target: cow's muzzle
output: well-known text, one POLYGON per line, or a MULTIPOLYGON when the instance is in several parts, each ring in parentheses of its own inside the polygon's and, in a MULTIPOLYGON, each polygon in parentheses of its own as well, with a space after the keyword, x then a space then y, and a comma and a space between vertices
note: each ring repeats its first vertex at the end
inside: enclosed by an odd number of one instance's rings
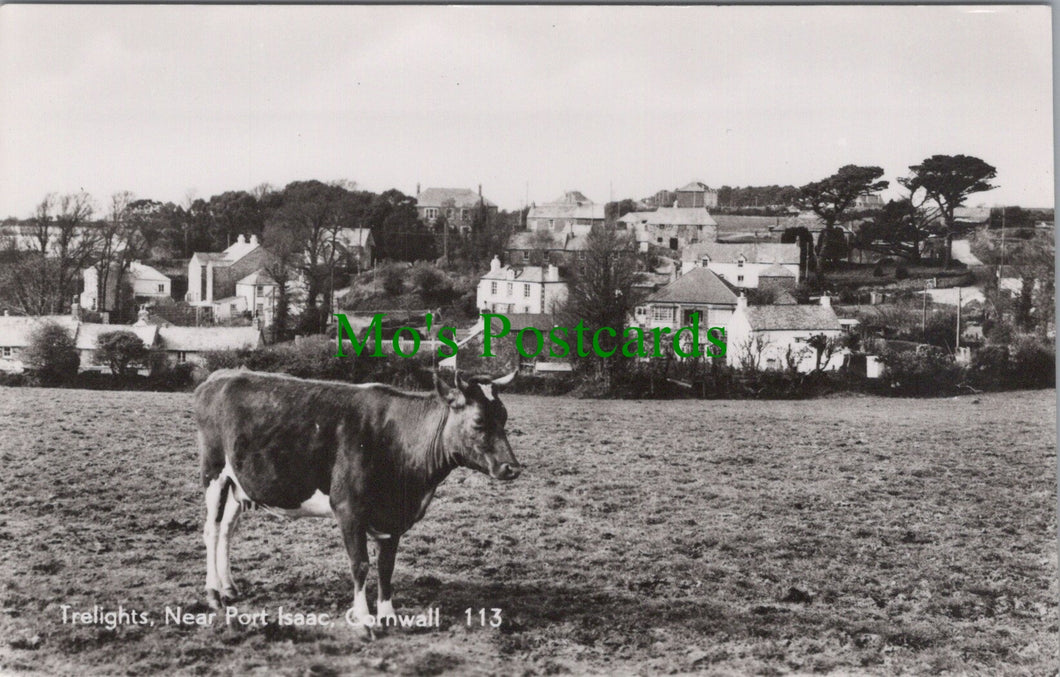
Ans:
POLYGON ((501 463, 495 465, 491 468, 490 475, 495 479, 506 481, 514 480, 522 473, 522 466, 517 463, 501 463))

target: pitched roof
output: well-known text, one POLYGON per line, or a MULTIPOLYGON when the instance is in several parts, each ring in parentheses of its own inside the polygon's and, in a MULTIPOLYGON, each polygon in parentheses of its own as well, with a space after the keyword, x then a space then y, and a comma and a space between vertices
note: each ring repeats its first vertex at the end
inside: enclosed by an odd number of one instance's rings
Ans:
POLYGON ((76 336, 78 322, 69 315, 50 315, 46 316, 0 316, 0 346, 7 347, 26 347, 29 343, 30 335, 41 325, 47 323, 55 323, 67 330, 71 337, 76 336))
POLYGON ((340 238, 345 241, 348 245, 364 247, 371 240, 373 240, 371 229, 367 228, 343 228, 339 234, 340 238))
POLYGON ((646 299, 645 303, 692 303, 705 304, 736 305, 737 297, 729 287, 712 271, 706 268, 699 267, 692 270, 657 291, 646 299))
POLYGON ((259 269, 239 280, 236 284, 239 285, 268 285, 277 286, 276 281, 263 269, 259 269))
POLYGON ((254 327, 186 327, 171 326, 157 328, 166 350, 195 352, 258 347, 261 343, 261 331, 254 327))
POLYGON ((162 281, 170 281, 169 277, 151 266, 142 263, 138 261, 132 261, 129 267, 129 274, 137 279, 143 280, 162 281))
POLYGON ((534 206, 529 210, 527 218, 567 218, 601 220, 605 219, 605 205, 594 203, 579 191, 569 190, 553 202, 534 206))
POLYGON ((701 242, 685 247, 682 253, 682 260, 689 261, 699 261, 706 257, 711 261, 721 263, 735 263, 742 257, 746 262, 761 263, 798 264, 800 260, 800 246, 796 243, 784 244, 771 242, 765 243, 761 242, 733 243, 701 242))
POLYGON ((494 271, 489 271, 483 275, 481 279, 486 280, 501 280, 511 282, 531 282, 535 283, 550 282, 562 282, 562 280, 546 280, 546 268, 541 266, 524 266, 518 267, 506 266, 502 266, 494 271))
POLYGON ((699 207, 661 207, 654 211, 644 212, 631 212, 626 214, 618 220, 623 223, 632 224, 642 223, 648 225, 680 225, 717 226, 716 222, 705 208, 699 207))
MULTIPOLYGON (((447 207, 450 200, 455 208, 470 208, 478 205, 481 196, 476 192, 466 188, 426 188, 417 195, 417 207, 447 207)), ((483 197, 482 201, 487 206, 496 206, 493 202, 483 197)))
POLYGON ((547 230, 541 231, 520 231, 512 233, 508 241, 507 248, 514 250, 532 250, 536 249, 563 250, 565 245, 563 239, 557 237, 547 230))
POLYGON ((704 183, 697 181, 693 181, 680 188, 677 188, 675 192, 705 192, 711 189, 704 183))
POLYGON ((753 331, 786 330, 808 330, 815 331, 840 330, 841 326, 833 308, 814 304, 812 305, 776 305, 748 306, 745 310, 748 323, 753 331))
POLYGON ((789 269, 783 266, 778 263, 774 263, 759 273, 759 278, 766 277, 797 277, 797 275, 789 269))

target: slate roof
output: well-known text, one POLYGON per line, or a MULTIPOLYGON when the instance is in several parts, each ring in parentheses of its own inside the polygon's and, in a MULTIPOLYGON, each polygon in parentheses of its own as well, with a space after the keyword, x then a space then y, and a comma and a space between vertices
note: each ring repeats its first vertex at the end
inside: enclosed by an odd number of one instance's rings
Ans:
POLYGON ((706 268, 699 267, 692 270, 663 287, 646 299, 645 303, 688 303, 730 305, 735 306, 737 302, 737 296, 715 273, 706 268))
POLYGON ((50 315, 46 316, 0 316, 0 346, 9 347, 26 347, 29 343, 29 337, 36 328, 42 324, 51 322, 62 326, 72 337, 76 336, 78 322, 69 315, 50 315))
POLYGON ((797 277, 797 275, 789 269, 783 266, 778 263, 774 263, 759 273, 759 278, 766 277, 797 277))
POLYGON ((524 266, 518 267, 502 266, 494 271, 489 271, 483 275, 481 279, 486 280, 498 280, 512 282, 532 282, 536 283, 547 282, 564 282, 561 280, 545 280, 547 269, 541 266, 524 266), (512 272, 516 273, 514 277, 509 276, 512 272))
POLYGON ((255 348, 261 345, 261 331, 254 327, 185 327, 172 326, 168 327, 160 327, 158 331, 166 351, 176 351, 199 352, 214 350, 249 348, 255 348))
MULTIPOLYGON (((239 285, 268 285, 277 286, 277 284, 273 278, 263 269, 259 269, 239 280, 236 284, 239 285)), ((335 293, 339 293, 337 289, 335 293)))
POLYGON ((677 188, 675 192, 705 192, 711 190, 705 183, 694 181, 682 187, 677 188))
POLYGON ((661 207, 654 211, 646 212, 631 212, 626 214, 619 219, 620 222, 629 224, 666 225, 683 225, 714 226, 718 224, 707 210, 701 207, 661 207))
POLYGON ((512 233, 509 239, 507 248, 513 250, 529 250, 540 249, 544 236, 548 236, 552 243, 546 247, 550 250, 563 250, 565 246, 563 240, 558 238, 548 231, 520 231, 512 233))
POLYGON ((776 305, 748 306, 745 310, 748 321, 752 330, 757 331, 802 330, 817 331, 840 330, 841 326, 833 308, 815 304, 813 305, 776 305))
POLYGON ((534 206, 528 211, 527 219, 542 219, 557 218, 603 220, 605 216, 605 204, 595 204, 579 191, 572 190, 566 192, 553 202, 534 206))
POLYGON ((682 252, 682 260, 689 261, 699 261, 708 256, 711 261, 721 263, 736 263, 742 255, 746 262, 761 263, 798 264, 800 260, 800 248, 797 243, 783 244, 770 242, 766 243, 759 242, 735 243, 702 242, 687 246, 682 252))
MULTIPOLYGON (((447 204, 451 199, 455 208, 470 208, 478 205, 480 197, 476 191, 465 188, 427 188, 417 195, 417 207, 436 207, 440 208, 448 206, 447 204)), ((493 202, 483 197, 482 201, 487 206, 496 206, 493 202)))

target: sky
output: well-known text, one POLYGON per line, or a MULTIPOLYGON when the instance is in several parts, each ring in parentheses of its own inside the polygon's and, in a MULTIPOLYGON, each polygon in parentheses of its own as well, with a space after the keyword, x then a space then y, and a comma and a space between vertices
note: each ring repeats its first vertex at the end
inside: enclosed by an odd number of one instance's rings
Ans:
POLYGON ((711 185, 799 185, 825 177, 844 164, 880 165, 891 182, 932 153, 976 155, 998 168, 997 190, 973 196, 969 204, 1053 205, 1052 16, 1046 6, 960 7, 691 7, 71 6, 9 5, 0 6, 0 216, 28 217, 46 194, 88 190, 101 208, 116 191, 177 203, 222 192, 308 179, 355 181, 363 190, 416 192, 416 186, 477 188, 505 209, 550 201, 572 188, 597 201, 644 197, 697 179, 711 185))

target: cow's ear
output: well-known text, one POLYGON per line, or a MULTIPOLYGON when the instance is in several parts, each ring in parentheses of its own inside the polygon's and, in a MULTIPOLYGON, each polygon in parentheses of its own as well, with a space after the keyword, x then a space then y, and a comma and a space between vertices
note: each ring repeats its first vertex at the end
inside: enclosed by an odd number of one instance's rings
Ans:
MULTIPOLYGON (((436 391, 440 398, 453 408, 459 408, 466 405, 466 400, 464 395, 458 387, 451 387, 443 380, 437 372, 435 372, 433 378, 436 391)), ((457 379, 459 382, 459 375, 457 379)))
POLYGON ((506 375, 492 380, 493 385, 501 389, 502 389, 511 383, 515 377, 518 371, 518 367, 510 373, 506 375))

